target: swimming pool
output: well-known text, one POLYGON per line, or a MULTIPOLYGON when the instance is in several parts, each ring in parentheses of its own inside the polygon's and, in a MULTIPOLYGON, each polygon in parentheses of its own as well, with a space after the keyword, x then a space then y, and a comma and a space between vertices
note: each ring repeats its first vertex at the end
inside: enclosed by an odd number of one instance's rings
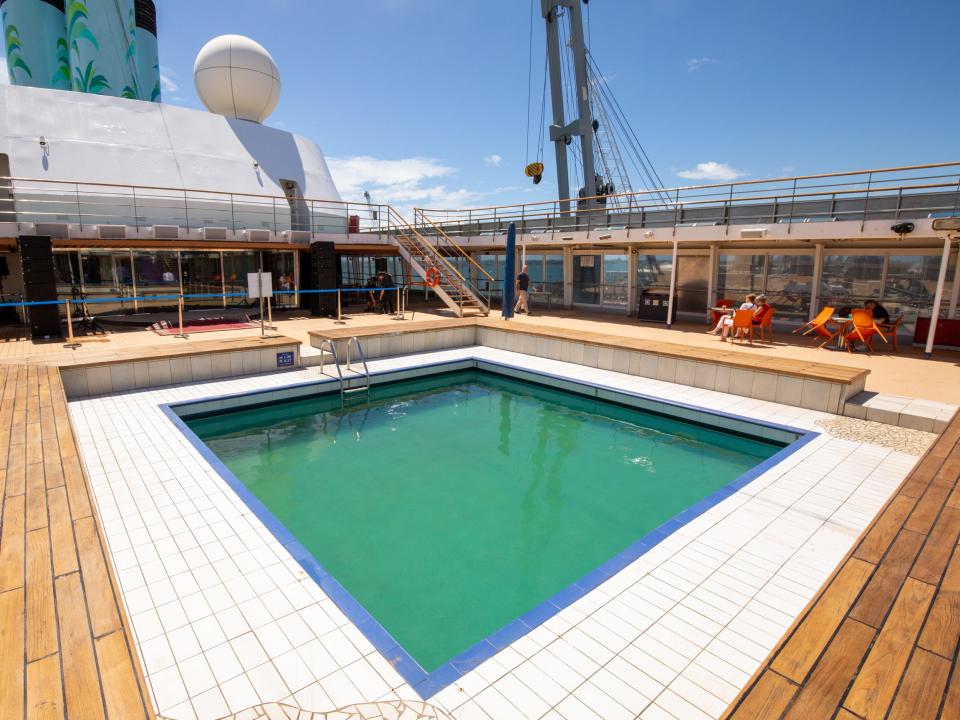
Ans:
POLYGON ((786 440, 757 439, 482 370, 466 370, 375 386, 370 403, 341 409, 339 395, 329 394, 186 417, 189 428, 225 466, 225 470, 305 549, 319 582, 410 681, 471 666, 585 593, 685 522, 684 517, 731 493, 730 487, 783 448, 786 440))

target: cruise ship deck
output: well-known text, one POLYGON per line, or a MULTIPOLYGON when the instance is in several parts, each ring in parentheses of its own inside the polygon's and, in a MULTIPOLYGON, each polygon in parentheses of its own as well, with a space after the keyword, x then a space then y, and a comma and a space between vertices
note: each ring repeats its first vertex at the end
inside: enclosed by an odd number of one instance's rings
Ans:
MULTIPOLYGON (((546 311, 528 318, 460 320, 425 311, 400 324, 369 313, 350 315, 345 328, 331 320, 276 317, 276 337, 261 340, 258 327, 181 340, 142 331, 112 333, 75 349, 13 340, 4 344, 4 433, 8 455, 1 551, 4 567, 7 647, 24 647, 4 658, 4 707, 108 717, 272 717, 274 713, 342 709, 342 717, 492 717, 772 717, 833 707, 862 718, 887 709, 941 708, 947 718, 958 687, 952 674, 958 631, 951 619, 953 557, 960 528, 951 512, 957 455, 956 398, 929 399, 922 407, 937 409, 926 430, 883 431, 886 426, 847 416, 834 425, 829 414, 743 397, 744 389, 698 390, 675 376, 668 382, 621 374, 618 353, 648 346, 672 355, 672 346, 686 347, 700 364, 722 360, 698 327, 654 328, 610 317, 546 311), (166 398, 188 399, 330 381, 330 369, 311 365, 310 336, 361 337, 370 355, 379 337, 381 358, 367 359, 375 373, 464 357, 487 357, 573 378, 581 373, 546 344, 560 337, 587 348, 621 347, 589 372, 590 379, 737 413, 817 430, 821 439, 790 469, 763 476, 698 517, 552 618, 433 693, 412 686, 283 550, 249 512, 208 484, 191 490, 186 452, 151 436, 148 409, 166 398), (190 385, 152 389, 153 368, 166 356, 211 357, 204 373, 244 351, 269 356, 292 345, 300 347, 302 369, 217 380, 194 374, 190 385), (442 341, 444 349, 397 356, 385 338, 463 331, 465 322, 540 339, 518 355, 493 338, 442 341), (223 518, 227 524, 211 535, 183 502, 223 518), (152 497, 157 510, 131 525, 134 497, 152 497), (156 452, 187 464, 172 476, 157 475, 156 452), (60 374, 84 367, 86 384, 60 374), (316 634, 320 607, 328 630, 316 634), (111 394, 128 375, 133 386, 111 394)), ((861 372, 864 356, 816 350, 785 334, 769 345, 735 345, 722 351, 777 373, 773 348, 829 368, 861 372)), ((955 373, 956 355, 948 351, 926 361, 915 351, 898 362, 955 373)), ((870 368, 865 392, 902 388, 900 372, 870 368)))
MULTIPOLYGON (((235 22, 273 28, 287 88, 304 86, 304 101, 280 106, 281 68, 263 44, 242 35, 217 35, 200 48, 192 65, 195 102, 160 58, 153 0, 1 0, 7 83, 0 83, 0 720, 847 720, 960 718, 960 162, 937 140, 954 102, 930 79, 945 66, 934 43, 919 58, 860 52, 871 63, 852 106, 848 89, 821 81, 859 53, 838 6, 834 24, 777 10, 758 31, 762 9, 707 11, 618 39, 627 10, 592 29, 587 0, 533 1, 525 58, 486 3, 436 4, 411 26, 377 3, 307 3, 235 9, 235 22), (727 45, 731 61, 698 53, 659 77, 656 64, 620 75, 644 91, 643 105, 620 104, 588 46, 593 31, 611 51, 667 57, 698 36, 727 45), (512 75, 527 65, 526 188, 505 187, 507 131, 489 148, 477 141, 520 119, 512 75), (638 113, 667 129, 663 154, 680 155, 664 183, 625 115, 638 113), (792 105, 773 125, 742 88, 787 87, 792 105), (429 77, 444 93, 412 113, 376 111, 409 106, 409 80, 429 77), (476 165, 448 157, 435 127, 454 135, 476 165), (325 147, 285 126, 303 122, 334 136, 325 147), (544 29, 542 79, 534 60, 536 22, 544 29), (772 72, 743 75, 747 49, 772 72), (715 159, 709 152, 738 141, 750 151, 715 159), (909 88, 915 109, 890 99, 890 88, 909 88), (464 84, 461 67, 493 63, 464 84), (819 131, 795 124, 830 117, 819 131)), ((178 50, 194 42, 209 9, 202 3, 171 29, 178 50)), ((936 7, 909 7, 909 23, 942 24, 950 11, 936 7)))

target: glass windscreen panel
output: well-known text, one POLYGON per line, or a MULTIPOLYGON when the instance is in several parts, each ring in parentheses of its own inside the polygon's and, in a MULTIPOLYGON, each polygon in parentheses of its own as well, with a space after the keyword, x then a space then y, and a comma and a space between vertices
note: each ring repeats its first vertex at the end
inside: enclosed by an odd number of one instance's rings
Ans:
POLYGON ((600 304, 602 288, 602 272, 603 256, 598 254, 574 255, 573 260, 573 302, 584 304, 600 304))
POLYGON ((259 267, 259 254, 254 251, 223 252, 223 264, 224 284, 227 295, 226 300, 228 306, 249 307, 253 303, 247 298, 248 286, 248 273, 257 272, 259 267))
POLYGON ((787 318, 805 321, 809 315, 815 261, 814 256, 810 255, 770 255, 768 259, 765 290, 768 303, 774 307, 777 315, 776 320, 787 318))
POLYGON ((717 286, 717 302, 730 301, 727 304, 736 306, 743 302, 746 294, 762 292, 766 259, 766 255, 736 254, 720 254, 719 259, 717 286))
POLYGON ((129 251, 83 250, 80 254, 80 270, 82 275, 84 296, 88 300, 87 313, 94 315, 133 309, 133 280, 130 255, 129 251), (97 299, 111 300, 107 302, 98 302, 97 299))
POLYGON ((880 255, 826 255, 823 259, 823 271, 821 280, 820 305, 834 307, 839 315, 847 315, 852 308, 863 308, 865 300, 879 300, 881 296, 884 257, 880 255))
POLYGON ((603 259, 603 304, 609 306, 626 307, 628 299, 628 284, 629 260, 627 254, 604 254, 603 259))
POLYGON ((182 252, 181 257, 181 266, 183 290, 185 297, 185 305, 189 307, 223 307, 223 280, 221 262, 221 254, 217 252, 182 252))
MULTIPOLYGON (((889 313, 892 321, 902 314, 901 331, 912 335, 918 316, 930 316, 936 291, 941 259, 940 255, 890 255, 882 303, 889 313)), ((943 310, 948 308, 954 274, 955 258, 951 258, 946 280, 941 307, 941 317, 945 317, 943 310)))

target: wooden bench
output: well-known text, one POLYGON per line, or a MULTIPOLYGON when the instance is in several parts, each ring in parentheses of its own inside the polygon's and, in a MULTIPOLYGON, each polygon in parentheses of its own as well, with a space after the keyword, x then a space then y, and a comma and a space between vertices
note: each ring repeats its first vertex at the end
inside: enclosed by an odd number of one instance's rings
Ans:
POLYGON ((69 399, 101 394, 265 372, 279 369, 277 354, 292 353, 292 367, 299 367, 300 340, 282 336, 270 336, 182 342, 182 344, 166 343, 162 346, 121 348, 107 353, 86 353, 79 355, 68 364, 61 364, 61 378, 69 399))
POLYGON ((889 718, 893 719, 960 718, 960 665, 956 664, 960 629, 960 462, 960 412, 916 466, 726 712, 726 720, 794 718, 889 718))
POLYGON ((869 370, 798 360, 750 355, 725 349, 714 349, 585 331, 523 324, 511 324, 495 318, 466 318, 418 322, 391 322, 382 325, 310 332, 311 344, 316 348, 326 341, 341 343, 354 336, 362 340, 367 359, 474 345, 481 345, 621 372, 842 415, 847 400, 863 391, 869 370))

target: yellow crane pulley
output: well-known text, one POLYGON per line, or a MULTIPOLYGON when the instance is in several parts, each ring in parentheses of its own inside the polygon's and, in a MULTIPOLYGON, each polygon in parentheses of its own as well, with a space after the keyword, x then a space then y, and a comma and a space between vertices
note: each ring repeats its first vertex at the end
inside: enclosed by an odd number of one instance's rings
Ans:
POLYGON ((544 170, 544 165, 540 162, 534 162, 528 164, 525 168, 524 172, 526 176, 533 179, 534 184, 539 184, 542 179, 542 175, 544 170))

